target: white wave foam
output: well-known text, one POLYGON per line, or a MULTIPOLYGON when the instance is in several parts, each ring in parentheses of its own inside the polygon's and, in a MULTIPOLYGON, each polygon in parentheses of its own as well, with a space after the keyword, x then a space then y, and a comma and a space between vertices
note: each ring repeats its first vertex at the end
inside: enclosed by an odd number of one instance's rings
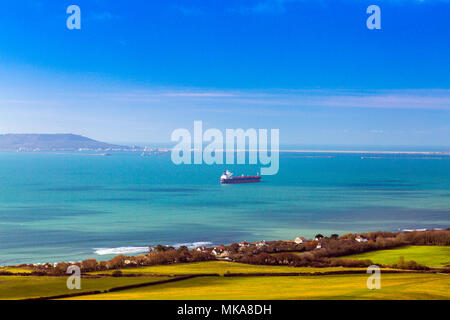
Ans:
POLYGON ((417 231, 421 232, 426 231, 436 231, 443 230, 443 228, 419 228, 415 229, 400 229, 401 232, 412 232, 417 231))
POLYGON ((139 253, 148 252, 149 248, 150 247, 119 247, 115 248, 94 248, 94 252, 99 255, 118 254, 132 254, 139 253))
POLYGON ((212 244, 211 242, 205 241, 198 241, 200 242, 184 243, 179 243, 172 245, 173 247, 177 248, 182 246, 186 246, 187 248, 192 249, 202 246, 207 246, 212 244))
MULTIPOLYGON (((128 254, 145 253, 149 251, 149 246, 145 247, 133 247, 127 246, 129 247, 104 248, 95 248, 93 249, 96 254, 100 255, 123 254, 128 254)), ((198 241, 200 242, 184 243, 179 243, 172 245, 173 247, 178 248, 182 246, 185 246, 190 249, 193 249, 197 247, 210 245, 213 243, 206 241, 198 241)))

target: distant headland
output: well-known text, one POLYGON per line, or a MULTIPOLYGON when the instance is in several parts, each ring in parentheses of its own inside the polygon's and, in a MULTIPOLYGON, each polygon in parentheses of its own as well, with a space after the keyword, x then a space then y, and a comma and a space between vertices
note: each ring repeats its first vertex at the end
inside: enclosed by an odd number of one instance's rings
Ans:
POLYGON ((3 151, 33 152, 42 151, 112 151, 131 150, 131 147, 112 144, 98 141, 80 135, 72 134, 2 134, 0 137, 0 150, 3 151))

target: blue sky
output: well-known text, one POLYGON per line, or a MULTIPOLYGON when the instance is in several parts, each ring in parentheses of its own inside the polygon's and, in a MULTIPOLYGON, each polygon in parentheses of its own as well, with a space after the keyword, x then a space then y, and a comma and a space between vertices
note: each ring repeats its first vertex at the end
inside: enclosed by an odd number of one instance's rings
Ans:
POLYGON ((110 142, 169 142, 171 131, 182 126, 191 130, 194 120, 203 120, 205 127, 228 128, 279 128, 281 144, 354 145, 397 145, 450 146, 450 0, 360 0, 266 0, 104 1, 98 0, 13 1, 3 1, 0 15, 0 133, 42 132, 46 133, 71 132, 110 142), (381 7, 382 30, 368 30, 366 8, 373 3, 381 7), (66 9, 71 3, 81 7, 81 30, 68 30, 66 9))

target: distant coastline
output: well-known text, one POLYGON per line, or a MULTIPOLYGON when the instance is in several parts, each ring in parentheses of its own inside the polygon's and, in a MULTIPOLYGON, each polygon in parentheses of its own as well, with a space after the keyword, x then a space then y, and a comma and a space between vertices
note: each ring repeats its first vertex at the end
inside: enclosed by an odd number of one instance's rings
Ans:
POLYGON ((413 154, 422 155, 450 155, 450 152, 442 151, 385 151, 365 150, 279 150, 279 152, 288 153, 329 153, 352 154, 389 154, 391 155, 396 154, 400 154, 415 155, 413 154))
MULTIPOLYGON (((7 152, 95 152, 103 153, 113 151, 124 152, 146 152, 150 154, 170 153, 173 148, 169 146, 152 148, 134 145, 118 145, 99 141, 79 135, 70 134, 0 134, 0 151, 7 152)), ((321 149, 305 148, 297 148, 293 147, 292 149, 281 148, 277 150, 253 150, 239 149, 235 152, 253 152, 276 151, 280 153, 313 154, 366 154, 373 155, 377 154, 386 155, 418 155, 441 156, 450 156, 450 150, 446 147, 441 147, 445 150, 426 151, 422 150, 385 150, 393 147, 379 146, 380 150, 369 150, 365 149, 353 150, 346 150, 346 146, 338 147, 328 146, 331 148, 317 146, 321 149)), ((398 149, 407 148, 398 145, 398 149)), ((216 150, 225 152, 227 150, 216 150)), ((196 149, 191 149, 191 151, 196 151, 196 149)), ((362 145, 361 148, 367 148, 362 145)))
MULTIPOLYGON (((413 155, 450 155, 450 151, 400 151, 382 150, 379 151, 375 150, 339 150, 333 149, 329 150, 323 149, 318 150, 312 149, 290 149, 268 150, 263 149, 259 150, 253 150, 239 149, 235 152, 266 152, 277 151, 280 153, 305 153, 312 154, 310 153, 331 154, 383 154, 394 155, 398 154, 413 155)), ((222 150, 218 149, 218 151, 226 152, 226 150, 222 150)), ((191 151, 196 151, 196 149, 191 149, 191 151)), ((172 149, 168 149, 169 151, 172 149)))

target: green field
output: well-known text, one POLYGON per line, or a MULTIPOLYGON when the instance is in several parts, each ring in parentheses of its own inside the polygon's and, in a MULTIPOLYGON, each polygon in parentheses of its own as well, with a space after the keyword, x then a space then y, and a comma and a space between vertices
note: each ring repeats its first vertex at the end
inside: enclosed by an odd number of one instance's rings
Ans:
POLYGON ((147 277, 121 278, 109 277, 93 279, 81 279, 81 290, 69 290, 66 285, 67 277, 30 276, 0 276, 0 299, 19 299, 32 298, 65 294, 88 291, 99 290, 105 290, 114 287, 146 282, 157 281, 167 279, 166 277, 147 277))
POLYGON ((359 259, 369 259, 376 264, 395 264, 398 262, 400 255, 404 257, 405 261, 413 260, 420 264, 431 267, 442 267, 450 265, 450 246, 408 246, 401 248, 375 251, 354 255, 346 256, 340 258, 359 259))
MULTIPOLYGON (((303 273, 320 272, 339 271, 356 270, 365 271, 367 268, 344 268, 340 267, 326 268, 298 267, 280 266, 252 265, 240 263, 220 261, 209 261, 207 262, 183 263, 178 264, 166 265, 121 269, 124 274, 143 274, 166 275, 199 274, 218 274, 222 275, 228 272, 233 273, 303 273)), ((92 274, 109 274, 114 271, 109 270, 107 271, 96 272, 92 274)))
POLYGON ((176 282, 117 292, 79 297, 73 299, 162 299, 166 300, 181 299, 315 299, 450 299, 450 275, 442 274, 382 274, 381 281, 381 290, 369 290, 366 285, 367 275, 338 275, 314 276, 242 277, 202 277, 176 282))

